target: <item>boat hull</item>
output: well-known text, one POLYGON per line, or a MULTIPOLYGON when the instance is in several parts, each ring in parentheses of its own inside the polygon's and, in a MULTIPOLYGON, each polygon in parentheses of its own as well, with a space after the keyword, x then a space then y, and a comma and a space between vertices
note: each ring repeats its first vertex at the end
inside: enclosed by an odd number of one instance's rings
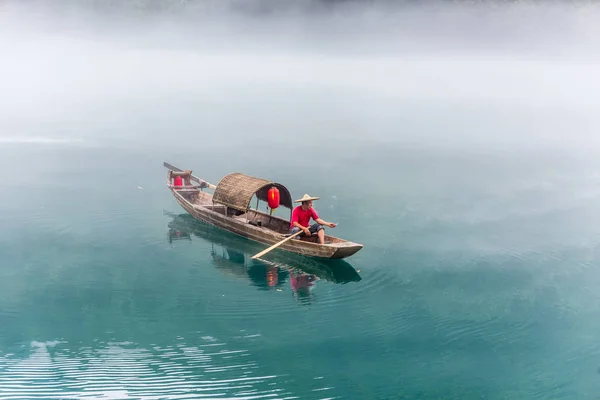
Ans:
POLYGON ((222 249, 216 252, 214 246, 210 252, 216 267, 226 273, 244 277, 248 276, 247 272, 251 268, 274 266, 286 271, 299 270, 306 274, 313 274, 324 280, 341 284, 360 281, 361 277, 355 268, 345 260, 337 259, 326 259, 311 257, 306 257, 286 251, 269 253, 269 259, 252 259, 251 256, 263 250, 263 244, 239 236, 198 220, 188 213, 178 214, 166 213, 173 218, 169 223, 169 240, 173 234, 178 239, 184 237, 190 240, 192 236, 203 239, 222 249))
MULTIPOLYGON (((279 242, 284 238, 284 236, 267 228, 252 225, 242 220, 239 220, 215 211, 208 207, 192 203, 185 198, 177 189, 169 188, 176 200, 185 211, 198 220, 249 239, 269 246, 279 242)), ((309 242, 301 240, 292 239, 279 246, 278 249, 287 251, 306 256, 328 259, 342 259, 350 256, 362 249, 363 245, 354 242, 344 241, 328 244, 321 244, 309 242)))

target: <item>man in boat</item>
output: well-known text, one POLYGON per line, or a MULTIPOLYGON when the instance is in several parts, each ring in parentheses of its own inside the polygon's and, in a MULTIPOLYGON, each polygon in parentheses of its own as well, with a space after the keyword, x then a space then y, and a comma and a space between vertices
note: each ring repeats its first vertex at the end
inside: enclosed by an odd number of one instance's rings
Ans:
POLYGON ((333 228, 337 225, 335 224, 321 219, 313 207, 313 201, 319 199, 319 197, 312 197, 306 194, 300 199, 294 201, 298 203, 302 204, 293 209, 290 227, 290 233, 294 234, 301 230, 304 232, 298 236, 312 236, 316 234, 318 237, 320 244, 324 244, 324 236, 325 238, 324 225, 333 228), (309 226, 311 217, 315 222, 314 224, 310 225, 309 226))

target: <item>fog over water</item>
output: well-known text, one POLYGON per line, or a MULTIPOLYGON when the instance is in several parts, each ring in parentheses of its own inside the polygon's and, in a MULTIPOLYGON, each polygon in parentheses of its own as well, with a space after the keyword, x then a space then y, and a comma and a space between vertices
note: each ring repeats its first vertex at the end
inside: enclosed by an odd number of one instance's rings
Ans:
POLYGON ((459 148, 499 146, 517 150, 562 147, 584 150, 598 145, 600 78, 597 73, 600 39, 597 21, 600 9, 592 4, 576 4, 432 2, 428 4, 379 2, 300 2, 295 4, 280 2, 139 2, 105 3, 91 2, 5 2, 1 8, 0 81, 4 93, 0 109, 3 142, 26 136, 72 138, 101 141, 103 136, 112 139, 117 126, 137 138, 144 137, 150 143, 163 143, 165 126, 177 121, 178 133, 204 137, 216 131, 236 139, 281 140, 300 133, 323 142, 361 140, 423 144, 459 148))

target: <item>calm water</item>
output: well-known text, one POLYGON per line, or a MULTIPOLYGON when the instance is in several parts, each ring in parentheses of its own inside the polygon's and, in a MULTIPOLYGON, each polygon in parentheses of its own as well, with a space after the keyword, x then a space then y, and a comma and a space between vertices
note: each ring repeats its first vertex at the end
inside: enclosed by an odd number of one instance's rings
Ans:
POLYGON ((207 49, 204 42, 176 48, 157 39, 162 29, 177 38, 177 28, 160 26, 145 36, 129 32, 126 41, 98 31, 81 37, 65 28, 26 28, 14 22, 0 31, 11 43, 0 41, 0 82, 5 87, 0 116, 0 399, 70 398, 401 399, 600 399, 600 274, 597 269, 600 234, 600 163, 597 159, 599 118, 597 62, 592 52, 552 61, 498 52, 495 62, 475 51, 453 57, 434 50, 410 57, 397 53, 370 57, 306 52, 304 45, 259 53, 207 49), (166 160, 216 184, 223 175, 238 171, 283 182, 296 198, 307 192, 322 198, 314 205, 323 218, 340 224, 331 233, 364 244, 364 249, 344 262, 319 262, 274 251, 261 262, 249 258, 265 247, 198 223, 184 213, 165 188, 166 160))

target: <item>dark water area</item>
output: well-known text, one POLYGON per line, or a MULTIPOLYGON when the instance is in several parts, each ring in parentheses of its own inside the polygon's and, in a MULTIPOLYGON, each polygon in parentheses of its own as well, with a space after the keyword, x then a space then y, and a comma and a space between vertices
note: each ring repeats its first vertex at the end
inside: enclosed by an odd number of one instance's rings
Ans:
POLYGON ((208 27, 189 25, 203 10, 181 16, 160 11, 153 21, 123 11, 115 24, 98 11, 58 13, 39 3, 0 5, 0 218, 0 399, 155 399, 199 398, 264 399, 597 399, 600 395, 599 297, 600 181, 597 134, 600 123, 596 9, 591 5, 531 6, 523 3, 485 8, 439 7, 435 18, 461 22, 423 33, 428 7, 388 13, 382 3, 344 8, 320 20, 288 13, 283 20, 239 19, 247 24, 231 26, 231 16, 218 8, 207 10, 223 17, 208 27), (165 160, 213 183, 234 171, 282 182, 296 199, 307 193, 321 197, 314 206, 324 219, 339 223, 330 233, 365 245, 361 251, 345 260, 323 261, 274 251, 259 261, 250 257, 266 247, 201 223, 185 213, 167 190, 165 160), (395 30, 393 22, 417 18, 412 24, 395 30), (510 23, 520 32, 536 31, 517 41, 510 23), (554 27, 563 34, 559 40, 545 34, 554 27), (282 33, 267 40, 269 30, 282 33))

